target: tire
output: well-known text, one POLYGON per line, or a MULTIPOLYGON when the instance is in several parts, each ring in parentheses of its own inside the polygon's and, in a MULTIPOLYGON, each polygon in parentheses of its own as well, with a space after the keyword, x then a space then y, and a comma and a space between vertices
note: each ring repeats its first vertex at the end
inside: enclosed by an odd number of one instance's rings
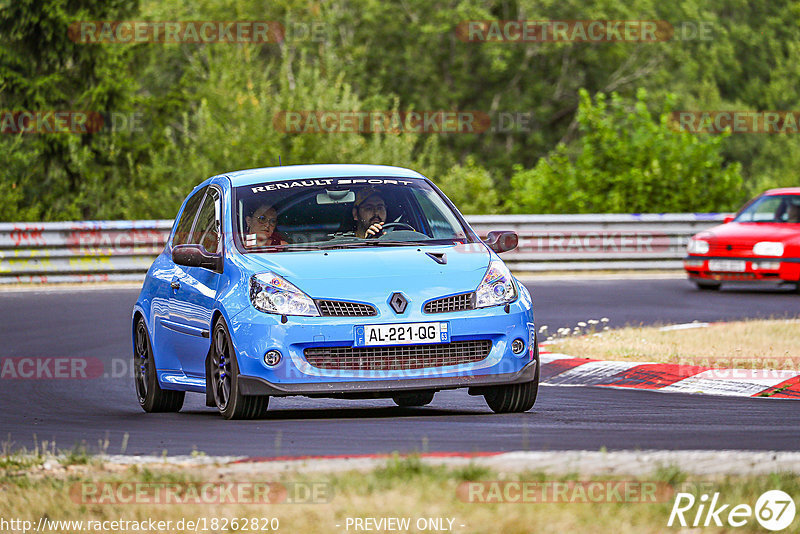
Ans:
POLYGON ((521 413, 530 410, 534 405, 538 394, 538 390, 540 371, 540 363, 537 342, 535 350, 536 369, 534 379, 529 382, 504 386, 498 386, 490 389, 484 396, 486 402, 490 409, 495 413, 521 413))
POLYGON ((144 319, 140 317, 136 322, 135 341, 133 355, 134 380, 138 401, 144 411, 149 413, 162 412, 178 412, 182 407, 185 395, 183 391, 163 390, 158 383, 151 342, 144 319))
POLYGON ((401 407, 419 407, 427 405, 431 403, 434 397, 435 391, 419 391, 417 392, 403 393, 392 397, 394 402, 401 407))
POLYGON ((262 417, 266 414, 269 401, 269 396, 246 396, 241 394, 238 381, 239 371, 235 353, 227 326, 221 317, 216 323, 213 330, 210 367, 210 382, 212 389, 214 401, 221 415, 226 419, 254 419, 262 417))
POLYGON ((707 282, 702 282, 696 281, 695 284, 699 290, 708 291, 718 291, 721 287, 721 283, 707 282))

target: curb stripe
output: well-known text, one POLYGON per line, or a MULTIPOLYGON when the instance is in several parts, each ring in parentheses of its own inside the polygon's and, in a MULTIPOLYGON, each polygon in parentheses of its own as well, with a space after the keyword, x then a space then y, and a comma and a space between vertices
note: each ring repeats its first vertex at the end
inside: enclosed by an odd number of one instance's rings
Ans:
POLYGON ((766 396, 772 398, 777 398, 800 399, 800 374, 763 391, 758 396, 766 396))
POLYGON ((573 368, 595 360, 587 360, 570 358, 568 359, 560 359, 547 363, 543 363, 540 370, 540 380, 545 381, 549 380, 552 378, 573 368))
POLYGON ((688 366, 672 364, 643 364, 624 371, 613 378, 613 380, 599 385, 603 386, 624 387, 647 389, 660 389, 705 371, 710 368, 701 366, 688 366))
POLYGON ((544 353, 541 357, 541 382, 546 385, 571 386, 594 386, 653 390, 658 391, 732 396, 776 398, 781 399, 800 399, 800 373, 786 370, 722 369, 700 366, 669 364, 608 361, 578 358, 558 353, 544 353))
POLYGON ((637 365, 636 363, 620 362, 611 361, 583 360, 585 364, 573 367, 559 374, 548 381, 549 384, 562 385, 596 385, 606 382, 612 377, 637 365))
POLYGON ((751 397, 756 396, 766 389, 764 384, 749 383, 744 381, 722 380, 692 377, 661 389, 661 391, 670 391, 687 393, 701 393, 728 396, 740 396, 751 397))

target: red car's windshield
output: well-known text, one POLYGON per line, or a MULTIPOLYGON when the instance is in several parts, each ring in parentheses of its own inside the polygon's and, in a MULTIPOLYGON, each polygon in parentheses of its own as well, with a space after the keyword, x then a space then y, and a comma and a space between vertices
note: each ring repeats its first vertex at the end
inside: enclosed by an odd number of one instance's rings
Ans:
POLYGON ((765 195, 755 200, 740 213, 733 221, 737 222, 776 223, 800 223, 800 195, 765 195))

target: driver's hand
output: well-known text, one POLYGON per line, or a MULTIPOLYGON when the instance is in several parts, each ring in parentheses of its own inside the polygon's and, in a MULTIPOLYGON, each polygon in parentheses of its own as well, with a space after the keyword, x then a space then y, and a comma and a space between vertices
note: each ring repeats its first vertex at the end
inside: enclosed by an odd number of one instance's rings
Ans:
POLYGON ((365 235, 366 238, 374 237, 382 232, 383 222, 379 222, 373 224, 366 230, 365 235))

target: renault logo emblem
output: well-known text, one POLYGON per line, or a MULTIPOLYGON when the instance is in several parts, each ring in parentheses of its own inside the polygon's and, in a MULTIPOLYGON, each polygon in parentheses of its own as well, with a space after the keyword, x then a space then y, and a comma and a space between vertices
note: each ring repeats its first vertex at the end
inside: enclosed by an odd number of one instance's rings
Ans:
POLYGON ((407 306, 408 302, 406 298, 399 292, 392 293, 389 303, 393 310, 398 314, 402 314, 405 310, 407 306))

